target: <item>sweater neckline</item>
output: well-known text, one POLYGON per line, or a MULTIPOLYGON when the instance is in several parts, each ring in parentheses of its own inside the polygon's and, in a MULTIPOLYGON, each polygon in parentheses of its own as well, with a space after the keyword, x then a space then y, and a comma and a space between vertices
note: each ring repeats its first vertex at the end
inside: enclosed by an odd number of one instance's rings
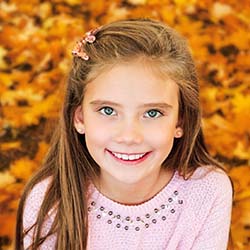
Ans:
POLYGON ((126 211, 127 213, 139 211, 143 210, 154 209, 157 204, 159 205, 164 203, 165 202, 177 193, 178 193, 178 182, 177 180, 179 176, 177 170, 175 170, 173 175, 169 182, 157 193, 151 198, 148 200, 142 203, 133 205, 128 205, 119 203, 109 198, 103 194, 97 189, 93 183, 90 184, 90 198, 89 202, 91 206, 91 203, 97 205, 97 206, 111 209, 111 208, 116 210, 117 211, 126 211))

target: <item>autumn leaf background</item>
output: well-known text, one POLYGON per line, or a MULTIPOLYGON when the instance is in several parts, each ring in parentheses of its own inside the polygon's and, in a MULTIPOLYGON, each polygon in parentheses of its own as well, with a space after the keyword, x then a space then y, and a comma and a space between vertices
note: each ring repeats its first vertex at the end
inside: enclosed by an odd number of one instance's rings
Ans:
POLYGON ((15 223, 15 216, 20 196, 24 186, 29 178, 40 165, 49 145, 50 136, 57 121, 64 87, 71 61, 71 50, 76 42, 86 31, 111 21, 124 18, 135 17, 149 17, 161 20, 165 22, 176 29, 188 39, 196 62, 200 80, 201 90, 201 101, 203 113, 203 126, 208 147, 212 155, 224 163, 233 181, 235 190, 231 230, 235 249, 250 249, 250 73, 250 2, 246 0, 199 0, 109 0, 105 1, 73 0, 54 0, 50 1, 42 0, 1 0, 0 5, 0 249, 12 249, 15 223))

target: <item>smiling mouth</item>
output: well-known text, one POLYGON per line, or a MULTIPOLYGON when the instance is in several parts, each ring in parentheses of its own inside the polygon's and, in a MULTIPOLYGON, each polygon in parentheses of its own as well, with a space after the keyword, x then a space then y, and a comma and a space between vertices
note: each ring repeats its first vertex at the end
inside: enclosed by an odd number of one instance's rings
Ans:
POLYGON ((119 153, 108 150, 108 152, 118 160, 124 162, 140 162, 146 158, 146 156, 151 152, 141 153, 129 154, 123 153, 119 153))

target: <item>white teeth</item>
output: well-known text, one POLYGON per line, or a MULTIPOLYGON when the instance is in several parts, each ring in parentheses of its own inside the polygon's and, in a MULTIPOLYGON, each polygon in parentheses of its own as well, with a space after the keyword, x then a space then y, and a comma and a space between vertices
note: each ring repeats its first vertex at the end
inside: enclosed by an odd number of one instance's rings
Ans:
POLYGON ((142 158, 145 154, 146 153, 142 154, 135 154, 133 155, 123 154, 112 152, 114 156, 115 156, 120 159, 125 160, 134 160, 142 158))
POLYGON ((128 160, 129 158, 129 156, 127 155, 122 155, 121 158, 125 160, 128 160))
POLYGON ((129 160, 135 160, 136 159, 136 155, 129 155, 129 160))

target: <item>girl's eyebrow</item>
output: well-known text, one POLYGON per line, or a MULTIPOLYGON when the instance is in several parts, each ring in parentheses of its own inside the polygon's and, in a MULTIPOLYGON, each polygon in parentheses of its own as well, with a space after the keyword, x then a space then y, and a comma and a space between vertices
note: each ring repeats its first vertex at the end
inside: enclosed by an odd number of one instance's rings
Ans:
MULTIPOLYGON (((169 109, 173 108, 173 106, 167 103, 161 102, 163 103, 159 103, 155 102, 157 103, 151 102, 153 103, 146 103, 139 106, 139 107, 146 108, 150 108, 155 107, 153 108, 169 109)), ((97 106, 108 105, 118 107, 122 107, 122 105, 118 103, 106 100, 95 100, 90 102, 91 105, 99 105, 97 106)))

